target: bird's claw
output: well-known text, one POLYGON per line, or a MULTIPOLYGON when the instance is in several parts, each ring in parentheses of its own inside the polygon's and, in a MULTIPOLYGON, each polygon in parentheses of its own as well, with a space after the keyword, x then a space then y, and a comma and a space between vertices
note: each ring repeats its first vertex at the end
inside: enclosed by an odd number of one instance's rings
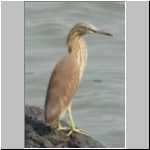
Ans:
POLYGON ((69 136, 74 132, 85 135, 86 136, 88 136, 88 134, 84 133, 82 129, 71 129, 69 133, 66 135, 69 136))
POLYGON ((57 128, 58 132, 60 130, 67 130, 69 128, 65 127, 60 127, 62 126, 58 127, 57 128))

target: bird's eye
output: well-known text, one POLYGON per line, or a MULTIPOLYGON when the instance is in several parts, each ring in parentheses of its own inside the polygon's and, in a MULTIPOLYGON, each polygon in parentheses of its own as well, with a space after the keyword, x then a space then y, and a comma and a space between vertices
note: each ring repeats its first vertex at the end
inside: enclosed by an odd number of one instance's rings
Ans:
POLYGON ((85 28, 87 32, 89 29, 88 27, 85 28))

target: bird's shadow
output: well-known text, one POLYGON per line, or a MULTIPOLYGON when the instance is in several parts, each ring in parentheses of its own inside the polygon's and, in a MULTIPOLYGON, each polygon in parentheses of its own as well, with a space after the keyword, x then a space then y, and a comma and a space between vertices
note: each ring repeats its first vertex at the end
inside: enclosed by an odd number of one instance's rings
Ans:
POLYGON ((34 131, 38 134, 42 136, 50 134, 50 133, 52 130, 51 126, 47 126, 45 123, 40 120, 39 120, 36 118, 30 117, 32 116, 25 115, 25 121, 26 127, 30 128, 29 127, 29 126, 33 128, 34 131))
MULTIPOLYGON (((58 134, 58 130, 57 132, 56 126, 55 124, 51 126, 50 125, 46 125, 44 121, 38 120, 37 118, 26 115, 25 116, 25 120, 26 128, 33 128, 30 130, 33 130, 37 134, 41 136, 50 135, 54 135, 54 133, 57 137, 58 134)), ((61 121, 61 124, 69 129, 65 130, 63 130, 59 131, 59 133, 64 135, 65 134, 69 131, 70 126, 64 121, 61 121)))

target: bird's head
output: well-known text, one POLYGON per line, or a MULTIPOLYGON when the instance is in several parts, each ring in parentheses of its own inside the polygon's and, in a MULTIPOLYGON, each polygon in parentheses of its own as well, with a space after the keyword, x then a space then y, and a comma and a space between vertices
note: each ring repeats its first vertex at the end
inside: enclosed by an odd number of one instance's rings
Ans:
POLYGON ((82 36, 83 35, 96 33, 97 34, 101 34, 109 36, 113 36, 113 35, 104 31, 99 30, 95 27, 92 25, 88 23, 79 23, 77 24, 72 28, 70 32, 73 32, 77 34, 78 35, 82 36))
POLYGON ((88 23, 79 23, 75 25, 70 31, 68 35, 66 43, 67 43, 68 48, 69 52, 71 52, 74 46, 74 50, 80 49, 80 47, 84 47, 84 49, 86 49, 86 45, 84 43, 84 39, 83 41, 82 36, 83 36, 87 34, 91 34, 95 33, 96 34, 100 34, 109 36, 113 36, 112 34, 102 31, 98 30, 97 28, 92 25, 88 23))

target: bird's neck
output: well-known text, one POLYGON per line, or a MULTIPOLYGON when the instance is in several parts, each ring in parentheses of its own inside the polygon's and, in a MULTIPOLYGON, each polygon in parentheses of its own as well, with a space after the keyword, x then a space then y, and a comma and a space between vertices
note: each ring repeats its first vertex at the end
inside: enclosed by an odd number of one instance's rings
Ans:
POLYGON ((79 38, 75 38, 74 40, 69 40, 67 41, 68 49, 69 53, 70 53, 76 56, 78 65, 79 65, 80 71, 80 77, 82 77, 86 63, 87 55, 87 50, 86 45, 82 37, 77 37, 79 38))

